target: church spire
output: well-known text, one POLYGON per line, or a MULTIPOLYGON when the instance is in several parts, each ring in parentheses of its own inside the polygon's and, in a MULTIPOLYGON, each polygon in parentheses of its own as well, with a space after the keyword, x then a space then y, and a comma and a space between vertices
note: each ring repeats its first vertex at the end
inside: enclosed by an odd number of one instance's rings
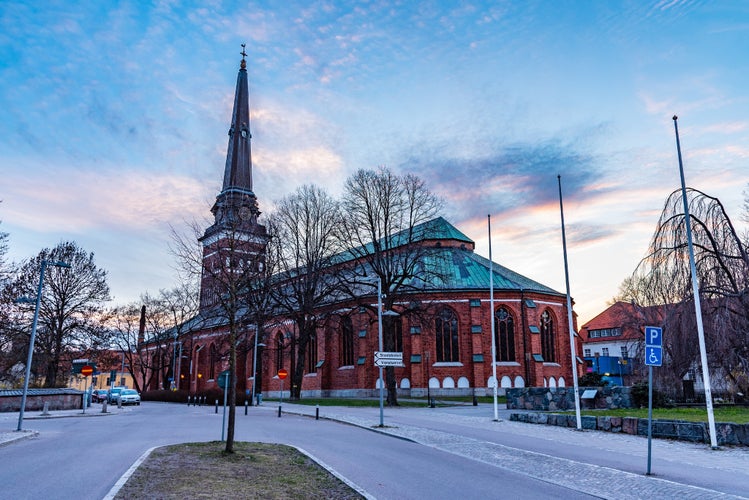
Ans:
POLYGON ((248 79, 247 75, 245 44, 242 44, 242 58, 237 79, 232 119, 229 131, 229 140, 222 192, 231 189, 237 189, 245 192, 252 193, 252 172, 250 140, 251 139, 250 128, 248 79))
POLYGON ((249 229, 257 224, 257 218, 260 214, 256 197, 252 189, 252 169, 248 77, 247 78, 245 44, 242 44, 242 58, 237 80, 232 118, 228 134, 229 138, 222 188, 211 211, 216 221, 206 232, 206 236, 218 230, 230 226, 236 229, 239 225, 249 229))

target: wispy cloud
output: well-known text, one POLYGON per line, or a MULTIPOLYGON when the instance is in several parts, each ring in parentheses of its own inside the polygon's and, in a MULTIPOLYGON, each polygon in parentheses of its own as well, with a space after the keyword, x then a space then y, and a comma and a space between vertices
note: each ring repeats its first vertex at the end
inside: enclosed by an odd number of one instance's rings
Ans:
POLYGON ((547 140, 532 144, 514 144, 496 148, 491 154, 476 158, 456 158, 447 156, 444 150, 435 151, 423 150, 415 152, 399 166, 402 170, 416 172, 428 180, 430 186, 443 195, 461 220, 469 218, 477 214, 512 212, 546 206, 558 200, 557 174, 562 176, 565 191, 570 199, 575 199, 584 191, 589 193, 601 189, 597 183, 603 175, 596 168, 594 157, 590 154, 558 140, 547 140))

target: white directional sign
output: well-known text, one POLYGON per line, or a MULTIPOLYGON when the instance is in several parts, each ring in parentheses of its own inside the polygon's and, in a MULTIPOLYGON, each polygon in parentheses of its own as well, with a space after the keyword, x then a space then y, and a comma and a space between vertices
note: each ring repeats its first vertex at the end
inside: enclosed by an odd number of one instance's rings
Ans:
POLYGON ((403 352, 375 352, 374 360, 375 362, 375 366, 381 367, 394 366, 403 366, 403 360, 402 362, 403 352))

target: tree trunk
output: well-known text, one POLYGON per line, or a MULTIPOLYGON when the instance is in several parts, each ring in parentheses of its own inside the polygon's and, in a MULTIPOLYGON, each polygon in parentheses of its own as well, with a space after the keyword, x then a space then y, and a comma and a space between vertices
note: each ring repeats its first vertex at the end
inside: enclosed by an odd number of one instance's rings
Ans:
MULTIPOLYGON (((385 367, 385 387, 387 391, 387 406, 398 406, 397 393, 397 388, 394 367, 390 366, 385 367)), ((395 352, 395 331, 394 318, 386 315, 383 319, 384 349, 387 352, 395 352)), ((392 305, 388 305, 388 310, 391 310, 392 305)))
POLYGON ((236 333, 235 328, 232 324, 230 335, 229 370, 229 375, 228 386, 223 390, 228 391, 229 407, 229 411, 227 427, 227 437, 225 451, 228 453, 234 453, 235 418, 236 404, 236 333))
POLYGON ((304 376, 304 366, 306 358, 306 351, 308 346, 308 342, 301 339, 297 344, 296 366, 292 367, 292 378, 290 382, 290 399, 297 400, 301 399, 301 389, 304 376))

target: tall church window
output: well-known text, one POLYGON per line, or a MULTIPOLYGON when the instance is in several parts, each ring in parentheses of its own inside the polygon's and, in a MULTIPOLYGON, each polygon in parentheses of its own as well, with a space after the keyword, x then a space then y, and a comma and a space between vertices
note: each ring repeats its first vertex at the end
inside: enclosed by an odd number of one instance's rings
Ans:
POLYGON ((283 368, 284 364, 284 347, 283 334, 279 331, 276 335, 275 343, 276 345, 276 356, 275 363, 276 373, 283 368))
POLYGON ((306 360, 306 365, 307 373, 315 373, 317 370, 318 353, 317 352, 317 339, 316 335, 312 335, 309 340, 307 345, 306 360))
POLYGON ((352 321, 350 316, 343 317, 341 322, 340 363, 341 366, 350 366, 354 365, 354 335, 352 321))
POLYGON ((541 324, 540 328, 541 332, 541 344, 543 360, 547 362, 555 362, 555 329, 554 320, 549 310, 545 310, 541 316, 541 324))
POLYGON ((496 361, 510 362, 515 361, 515 349, 514 326, 513 318, 506 308, 502 307, 495 312, 495 343, 497 350, 496 354, 497 358, 496 361))
POLYGON ((402 323, 401 318, 399 317, 388 316, 388 317, 383 318, 385 331, 385 343, 384 347, 386 351, 390 349, 394 352, 403 352, 403 346, 402 323), (392 346, 387 344, 392 340, 392 346))
POLYGON ((435 321, 436 339, 437 362, 455 362, 459 361, 459 350, 458 321, 457 317, 451 309, 443 308, 438 315, 435 321))
POLYGON ((210 348, 209 371, 209 379, 215 379, 216 371, 216 365, 218 361, 218 353, 215 344, 211 344, 210 348))

